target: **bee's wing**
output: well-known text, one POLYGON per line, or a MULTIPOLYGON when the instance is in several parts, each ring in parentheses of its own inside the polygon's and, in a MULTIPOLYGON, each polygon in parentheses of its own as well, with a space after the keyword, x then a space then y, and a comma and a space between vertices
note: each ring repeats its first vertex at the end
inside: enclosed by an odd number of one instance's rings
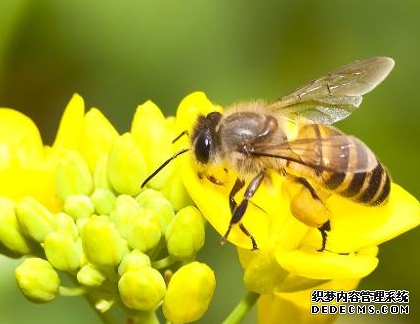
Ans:
POLYGON ((353 136, 343 135, 338 135, 320 139, 316 138, 304 138, 278 144, 263 145, 258 145, 254 146, 251 155, 258 156, 264 156, 289 160, 301 164, 311 167, 318 171, 327 171, 337 173, 360 173, 372 171, 379 163, 373 152, 361 141, 353 136))
POLYGON ((354 62, 314 80, 280 99, 269 106, 274 109, 281 110, 282 113, 291 118, 303 117, 317 123, 326 124, 331 124, 345 118, 353 112, 362 103, 362 95, 370 91, 383 81, 391 71, 394 65, 394 61, 390 58, 386 57, 375 57, 354 62))

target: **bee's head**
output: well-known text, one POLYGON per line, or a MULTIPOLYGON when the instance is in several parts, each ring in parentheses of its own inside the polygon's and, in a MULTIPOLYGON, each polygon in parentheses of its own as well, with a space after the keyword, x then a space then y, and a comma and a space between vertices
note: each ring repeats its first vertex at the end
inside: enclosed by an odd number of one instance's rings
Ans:
POLYGON ((197 161, 203 164, 208 164, 211 160, 214 155, 215 151, 216 139, 216 127, 220 121, 221 115, 219 112, 211 112, 206 116, 202 115, 198 116, 196 123, 194 127, 191 139, 192 149, 195 155, 197 161))

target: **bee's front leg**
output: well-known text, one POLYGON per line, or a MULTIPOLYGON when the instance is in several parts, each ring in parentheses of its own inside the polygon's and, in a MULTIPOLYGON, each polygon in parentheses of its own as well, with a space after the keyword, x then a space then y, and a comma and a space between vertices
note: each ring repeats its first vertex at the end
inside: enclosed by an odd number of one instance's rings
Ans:
MULTIPOLYGON (((247 208, 249 201, 253 196, 262 182, 265 175, 265 171, 261 171, 250 183, 247 188, 241 202, 238 206, 234 199, 233 195, 241 189, 244 185, 241 180, 237 180, 231 192, 230 197, 230 206, 233 211, 229 226, 225 234, 222 238, 222 244, 226 243, 229 234, 233 225, 238 224, 245 213, 247 208)), ((240 224, 240 228, 246 235, 250 237, 254 249, 259 249, 254 238, 244 226, 243 224, 240 224)))

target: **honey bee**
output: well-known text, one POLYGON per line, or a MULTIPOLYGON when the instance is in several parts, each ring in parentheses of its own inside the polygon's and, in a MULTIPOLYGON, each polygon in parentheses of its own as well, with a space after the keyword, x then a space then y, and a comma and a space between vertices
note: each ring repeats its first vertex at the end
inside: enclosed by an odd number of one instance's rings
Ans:
MULTIPOLYGON (((330 215, 324 201, 332 192, 367 206, 375 206, 387 203, 390 192, 390 175, 375 155, 364 143, 355 137, 343 133, 330 125, 349 116, 362 103, 362 95, 370 91, 383 81, 394 67, 394 61, 389 57, 374 57, 349 64, 314 80, 272 103, 258 101, 235 104, 224 113, 212 112, 204 116, 198 116, 190 138, 190 148, 182 150, 166 161, 150 176, 144 181, 143 186, 166 165, 179 155, 191 150, 193 158, 201 165, 225 165, 238 175, 229 195, 229 203, 232 216, 222 242, 226 241, 233 225, 237 225, 250 238, 253 249, 257 249, 258 245, 251 233, 241 222, 250 201, 263 181, 269 177, 269 172, 279 172, 287 179, 301 184, 301 191, 291 200, 291 210, 294 217, 309 226, 318 228, 321 234, 322 242, 318 251, 322 251, 326 248, 327 232, 331 230, 330 215), (235 200, 235 196, 244 186, 249 183, 239 204, 235 200)), ((176 140, 188 132, 184 131, 176 140)))

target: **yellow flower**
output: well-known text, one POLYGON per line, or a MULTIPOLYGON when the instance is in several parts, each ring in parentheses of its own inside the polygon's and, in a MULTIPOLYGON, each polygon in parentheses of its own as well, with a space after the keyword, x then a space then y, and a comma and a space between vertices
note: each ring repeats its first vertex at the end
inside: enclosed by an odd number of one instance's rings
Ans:
MULTIPOLYGON (((420 224, 420 209, 419 202, 397 184, 392 184, 389 202, 383 206, 373 207, 366 207, 334 194, 325 202, 331 214, 331 224, 332 230, 328 233, 327 250, 320 252, 316 251, 321 245, 321 236, 317 228, 309 227, 294 218, 290 210, 291 200, 300 189, 300 185, 284 180, 277 172, 272 172, 270 183, 263 183, 253 198, 242 220, 245 227, 251 232, 259 247, 260 251, 249 251, 252 247, 250 239, 235 225, 227 238, 238 247, 242 265, 245 269, 245 282, 251 290, 264 294, 259 301, 260 323, 280 323, 280 320, 292 315, 284 313, 284 309, 302 310, 302 302, 310 300, 308 292, 300 291, 299 284, 304 277, 312 289, 324 281, 329 279, 329 289, 355 288, 359 279, 368 275, 376 268, 378 263, 376 246, 420 224), (297 292, 284 292, 286 286, 297 292), (298 278, 293 286, 293 278, 298 278), (278 311, 269 312, 269 310, 282 309, 278 311), (288 304, 297 306, 289 308, 288 304)), ((228 196, 236 178, 232 171, 227 172, 215 167, 206 167, 205 173, 216 177, 222 184, 215 184, 204 176, 198 176, 197 172, 203 172, 190 156, 183 156, 181 164, 184 183, 194 202, 214 228, 222 235, 226 232, 231 217, 228 196)), ((221 111, 221 108, 212 104, 203 93, 194 93, 182 100, 177 113, 177 122, 178 130, 191 130, 198 114, 205 115, 213 111, 221 111)), ((240 200, 244 193, 245 188, 236 195, 236 201, 240 200)), ((183 146, 188 145, 185 139, 183 146)), ((326 316, 325 321, 331 320, 326 316)))
MULTIPOLYGON (((13 257, 28 257, 17 269, 15 275, 19 288, 29 300, 39 302, 50 301, 58 295, 74 295, 87 294, 88 299, 98 312, 105 314, 118 299, 124 303, 122 309, 128 316, 127 322, 148 322, 156 320, 155 311, 162 303, 166 290, 163 274, 176 262, 190 263, 204 244, 204 220, 202 214, 193 206, 176 165, 166 169, 149 183, 150 188, 142 188, 142 183, 166 157, 174 153, 175 122, 164 118, 158 107, 149 101, 138 107, 133 120, 131 131, 120 136, 111 124, 98 109, 94 108, 85 113, 83 99, 75 94, 64 112, 54 144, 50 147, 43 145, 38 129, 28 117, 10 109, 0 109, 0 219, 4 223, 0 231, 0 253, 13 257), (61 287, 56 270, 64 272, 81 286, 61 287), (36 266, 43 268, 42 277, 33 273, 36 266)), ((202 317, 213 294, 207 294, 206 299, 191 317, 202 317)), ((172 309, 174 313, 183 309, 175 305, 172 309)), ((201 282, 197 277, 197 288, 201 282)))

